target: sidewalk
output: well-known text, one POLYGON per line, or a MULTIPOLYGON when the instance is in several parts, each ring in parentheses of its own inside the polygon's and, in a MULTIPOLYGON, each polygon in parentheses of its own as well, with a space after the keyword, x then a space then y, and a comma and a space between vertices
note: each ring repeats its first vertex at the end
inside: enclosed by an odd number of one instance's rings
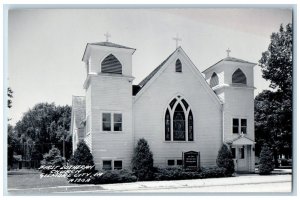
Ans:
MULTIPOLYGON (((255 185, 264 185, 268 184, 275 185, 287 184, 291 186, 291 182, 292 176, 289 174, 276 175, 262 176, 255 174, 245 175, 233 177, 221 178, 200 179, 186 180, 160 181, 154 181, 126 183, 113 184, 95 185, 76 185, 68 186, 46 187, 42 188, 20 189, 12 189, 8 190, 14 194, 28 194, 53 193, 106 193, 127 192, 131 193, 142 192, 148 192, 152 191, 157 192, 168 190, 170 189, 179 192, 187 189, 191 189, 195 191, 209 191, 210 187, 221 188, 218 192, 222 192, 224 188, 232 187, 237 188, 241 186, 245 188, 255 185)), ((238 191, 233 192, 240 192, 240 190, 236 190, 238 191)))

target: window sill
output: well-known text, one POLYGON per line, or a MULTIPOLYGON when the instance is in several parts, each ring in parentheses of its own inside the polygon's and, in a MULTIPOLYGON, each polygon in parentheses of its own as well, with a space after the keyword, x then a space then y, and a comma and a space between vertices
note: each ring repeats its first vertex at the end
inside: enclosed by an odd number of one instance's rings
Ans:
POLYGON ((193 143, 196 141, 164 141, 164 143, 193 143))
POLYGON ((126 132, 120 131, 101 131, 100 134, 123 134, 126 132))

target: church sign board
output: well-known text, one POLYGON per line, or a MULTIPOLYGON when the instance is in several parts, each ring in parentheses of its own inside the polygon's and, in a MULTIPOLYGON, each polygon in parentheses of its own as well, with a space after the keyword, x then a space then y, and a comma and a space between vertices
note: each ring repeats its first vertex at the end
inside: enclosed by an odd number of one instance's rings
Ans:
POLYGON ((183 158, 184 162, 183 165, 185 170, 190 171, 197 171, 199 169, 200 165, 200 153, 198 152, 192 151, 188 151, 190 152, 184 152, 183 154, 183 158))

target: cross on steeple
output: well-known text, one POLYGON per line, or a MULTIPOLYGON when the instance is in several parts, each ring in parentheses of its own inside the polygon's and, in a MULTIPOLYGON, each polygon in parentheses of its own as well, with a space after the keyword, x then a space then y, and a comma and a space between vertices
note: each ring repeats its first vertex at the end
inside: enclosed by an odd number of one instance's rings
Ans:
POLYGON ((230 52, 232 51, 228 48, 226 51, 227 53, 227 57, 230 57, 230 52))
POLYGON ((175 38, 174 36, 173 39, 174 40, 176 41, 176 50, 178 47, 178 41, 182 41, 182 39, 178 37, 178 33, 175 38))
POLYGON ((110 41, 109 40, 109 36, 110 38, 111 36, 107 31, 104 35, 106 38, 106 42, 110 41))

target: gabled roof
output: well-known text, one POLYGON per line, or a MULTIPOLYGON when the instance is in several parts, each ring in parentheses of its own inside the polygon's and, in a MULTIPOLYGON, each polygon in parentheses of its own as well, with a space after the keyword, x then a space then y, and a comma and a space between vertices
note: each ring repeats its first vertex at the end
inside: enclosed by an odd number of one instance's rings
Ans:
POLYGON ((170 54, 162 63, 158 66, 146 77, 137 85, 141 88, 138 89, 141 90, 148 82, 161 68, 170 58, 177 50, 177 49, 181 47, 178 47, 175 51, 170 54))
POLYGON ((130 49, 137 50, 133 48, 132 48, 117 44, 109 42, 97 42, 95 43, 88 43, 89 46, 89 44, 92 45, 96 45, 103 46, 112 47, 119 48, 130 49))
POLYGON ((222 102, 220 100, 208 84, 201 73, 198 69, 192 62, 191 60, 181 47, 178 47, 175 51, 170 54, 161 64, 157 67, 145 78, 137 85, 136 85, 132 88, 136 91, 133 92, 133 96, 136 96, 135 100, 137 101, 142 94, 143 96, 143 92, 148 88, 155 78, 157 78, 161 73, 170 61, 172 59, 175 57, 175 53, 179 53, 184 57, 182 58, 186 61, 190 67, 191 65, 192 74, 193 72, 200 82, 204 87, 204 88, 209 94, 213 99, 216 104, 221 108, 221 106, 222 102))
POLYGON ((219 63, 223 61, 228 61, 241 63, 250 64, 256 65, 258 63, 254 63, 240 59, 232 57, 227 57, 223 59, 214 64, 203 71, 204 72, 208 70, 209 69, 210 69, 219 63))
POLYGON ((78 128, 82 128, 83 127, 83 123, 81 123, 85 120, 86 116, 85 101, 85 97, 83 96, 73 96, 72 99, 72 120, 74 124, 73 123, 73 127, 74 125, 78 128))
POLYGON ((251 145, 255 144, 255 141, 249 138, 244 134, 240 134, 239 136, 234 138, 230 139, 227 140, 226 143, 234 145, 251 145))
POLYGON ((120 48, 134 50, 132 54, 134 53, 136 49, 129 47, 128 47, 121 45, 110 42, 96 42, 94 43, 87 43, 85 49, 82 59, 83 62, 84 60, 84 59, 87 49, 89 45, 93 45, 104 46, 109 47, 120 48))

